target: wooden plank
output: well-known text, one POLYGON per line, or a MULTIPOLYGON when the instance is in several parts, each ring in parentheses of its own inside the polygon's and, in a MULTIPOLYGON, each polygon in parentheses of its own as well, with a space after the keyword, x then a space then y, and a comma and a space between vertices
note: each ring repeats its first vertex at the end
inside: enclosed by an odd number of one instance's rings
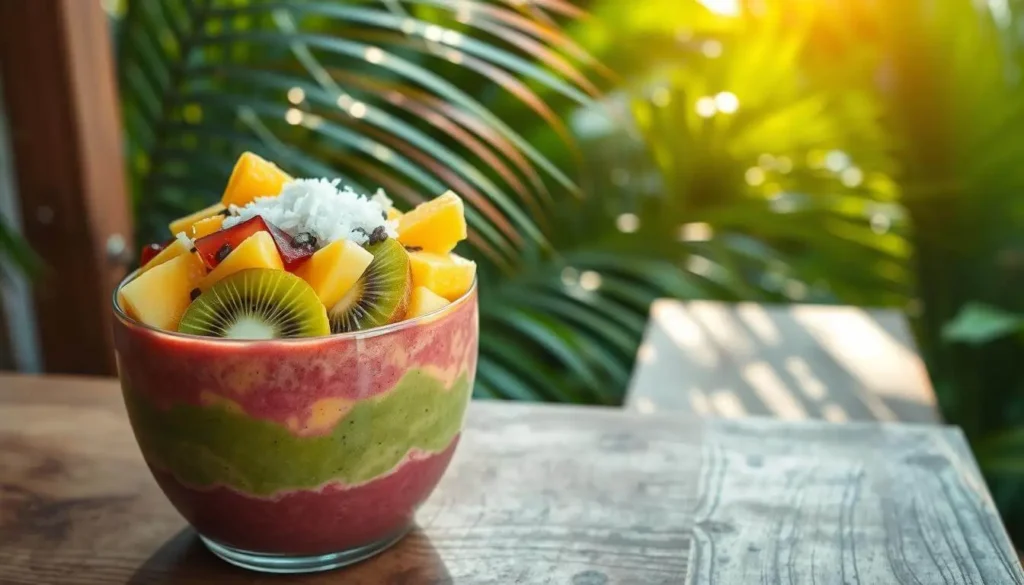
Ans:
MULTIPOLYGON (((742 583, 844 584, 1023 583, 1024 575, 961 434, 949 427, 759 419, 702 419, 676 413, 644 416, 616 410, 479 402, 472 407, 456 458, 441 485, 418 515, 419 528, 390 551, 346 570, 290 579, 289 583, 541 584, 742 583)), ((0 584, 36 584, 277 583, 277 578, 252 574, 227 565, 206 552, 157 490, 135 447, 114 381, 0 376, 0 584)))
POLYGON ((739 421, 716 420, 706 428, 705 464, 701 475, 701 503, 695 528, 690 584, 776 583, 803 584, 825 583, 904 584, 1024 584, 1024 574, 961 433, 957 429, 926 426, 855 424, 837 426, 814 422, 787 425, 773 420, 746 419, 739 421))
MULTIPOLYGON (((623 415, 619 409, 592 409, 497 403, 474 404, 455 459, 438 490, 418 514, 419 528, 387 553, 343 571, 288 579, 288 583, 393 583, 463 583, 504 585, 510 583, 637 584, 678 584, 685 578, 696 497, 701 427, 698 423, 681 428, 673 417, 656 420, 623 415)), ((111 381, 0 376, 0 584, 205 584, 276 583, 281 580, 236 569, 209 554, 164 499, 145 466, 132 437, 116 384, 111 381)))
POLYGON ((48 271, 35 286, 35 305, 44 369, 50 372, 102 374, 114 373, 110 318, 110 295, 126 270, 122 263, 108 259, 108 243, 114 251, 131 249, 131 223, 124 172, 117 98, 108 26, 100 2, 73 0, 0 0, 0 71, 14 152, 16 181, 26 238, 48 265, 48 271))
POLYGON ((802 305, 771 306, 752 303, 729 304, 707 301, 658 300, 654 305, 626 399, 626 408, 640 412, 680 411, 724 417, 759 415, 791 419, 817 418, 833 421, 870 420, 936 423, 940 421, 932 388, 903 316, 898 311, 840 306, 802 305))

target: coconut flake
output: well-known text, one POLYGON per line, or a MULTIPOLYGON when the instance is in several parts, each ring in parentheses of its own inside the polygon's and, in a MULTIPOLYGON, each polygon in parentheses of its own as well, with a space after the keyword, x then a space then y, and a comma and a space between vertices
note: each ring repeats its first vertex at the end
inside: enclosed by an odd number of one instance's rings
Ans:
POLYGON ((385 211, 390 205, 390 201, 381 189, 372 197, 357 193, 348 186, 338 187, 340 180, 314 179, 299 179, 285 184, 279 196, 259 197, 242 207, 231 206, 232 215, 224 220, 223 227, 228 228, 259 215, 265 220, 293 236, 303 233, 312 233, 321 245, 340 240, 348 240, 363 245, 367 243, 372 232, 382 225, 389 237, 397 237, 396 223, 384 220, 385 211))

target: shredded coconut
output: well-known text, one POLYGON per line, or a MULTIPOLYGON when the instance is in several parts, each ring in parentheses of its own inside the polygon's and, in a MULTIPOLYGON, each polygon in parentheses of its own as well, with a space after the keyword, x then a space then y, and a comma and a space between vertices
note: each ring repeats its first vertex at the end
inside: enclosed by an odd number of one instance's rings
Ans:
POLYGON ((303 233, 313 233, 320 245, 339 240, 349 240, 361 245, 366 244, 374 230, 383 226, 389 237, 397 237, 396 222, 385 220, 385 211, 392 203, 381 189, 371 197, 357 193, 347 186, 338 189, 339 180, 315 179, 299 179, 286 184, 278 196, 259 197, 243 207, 231 206, 231 215, 224 220, 223 227, 228 228, 259 215, 265 220, 293 236, 303 233))

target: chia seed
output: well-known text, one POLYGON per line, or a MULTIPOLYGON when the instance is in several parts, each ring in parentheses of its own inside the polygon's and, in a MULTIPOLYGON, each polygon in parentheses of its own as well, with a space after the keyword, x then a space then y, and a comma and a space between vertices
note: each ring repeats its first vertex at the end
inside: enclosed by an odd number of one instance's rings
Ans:
POLYGON ((419 252, 423 250, 423 248, 418 246, 405 246, 406 251, 409 252, 419 252))
POLYGON ((317 247, 317 239, 314 234, 307 232, 298 233, 294 238, 294 242, 297 247, 310 250, 315 250, 317 247))
POLYGON ((388 239, 388 235, 384 226, 377 226, 369 236, 368 244, 373 245, 384 241, 388 239))
POLYGON ((190 293, 190 300, 193 301, 201 295, 201 290, 198 288, 194 288, 190 293))
POLYGON ((232 251, 232 246, 228 243, 224 243, 217 251, 215 254, 215 259, 218 263, 223 261, 232 251))

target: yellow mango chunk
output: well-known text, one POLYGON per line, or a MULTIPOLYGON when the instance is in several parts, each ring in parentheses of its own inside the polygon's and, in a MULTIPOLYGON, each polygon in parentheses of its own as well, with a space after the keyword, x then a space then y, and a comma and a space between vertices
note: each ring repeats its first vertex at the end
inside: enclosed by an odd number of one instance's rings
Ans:
POLYGON ((204 292, 225 277, 245 269, 254 268, 269 268, 285 270, 272 236, 267 231, 259 231, 246 239, 221 262, 204 278, 200 281, 198 287, 204 292))
POLYGON ((145 272, 174 258, 190 252, 189 248, 179 239, 175 239, 172 243, 162 250, 148 262, 140 268, 140 275, 145 272))
POLYGON ((476 264, 454 254, 438 254, 421 251, 409 253, 413 285, 415 287, 426 287, 438 295, 452 301, 457 299, 468 291, 474 279, 476 271, 476 264))
POLYGON ((141 274, 124 286, 119 292, 119 303, 129 317, 147 325, 167 330, 176 330, 180 319, 191 302, 190 294, 205 274, 205 268, 200 258, 194 254, 181 254, 141 274))
POLYGON ((467 237, 467 228, 462 200, 451 190, 438 197, 421 204, 398 219, 398 239, 404 246, 422 248, 424 251, 445 254, 453 250, 457 243, 467 237))
POLYGON ((450 304, 448 300, 436 294, 429 289, 423 286, 416 286, 411 293, 406 318, 412 318, 428 314, 440 309, 450 304))
POLYGON ((314 290, 326 307, 333 307, 352 287, 356 283, 373 259, 373 254, 352 241, 338 240, 317 251, 293 272, 306 281, 314 290))
POLYGON ((169 228, 172 235, 175 235, 181 232, 190 233, 190 228, 196 223, 204 219, 221 214, 226 208, 222 203, 217 203, 208 207, 189 215, 185 216, 174 221, 169 224, 169 228))
POLYGON ((404 214, 397 209, 393 207, 389 207, 386 211, 386 220, 391 221, 399 220, 404 214))
POLYGON ((280 169, 274 164, 250 152, 244 152, 236 163, 221 201, 224 206, 234 205, 243 206, 260 196, 275 196, 279 194, 284 184, 293 180, 291 176, 280 169))
POLYGON ((225 216, 218 214, 198 221, 191 225, 190 232, 190 237, 194 239, 200 238, 215 232, 221 229, 225 216))

